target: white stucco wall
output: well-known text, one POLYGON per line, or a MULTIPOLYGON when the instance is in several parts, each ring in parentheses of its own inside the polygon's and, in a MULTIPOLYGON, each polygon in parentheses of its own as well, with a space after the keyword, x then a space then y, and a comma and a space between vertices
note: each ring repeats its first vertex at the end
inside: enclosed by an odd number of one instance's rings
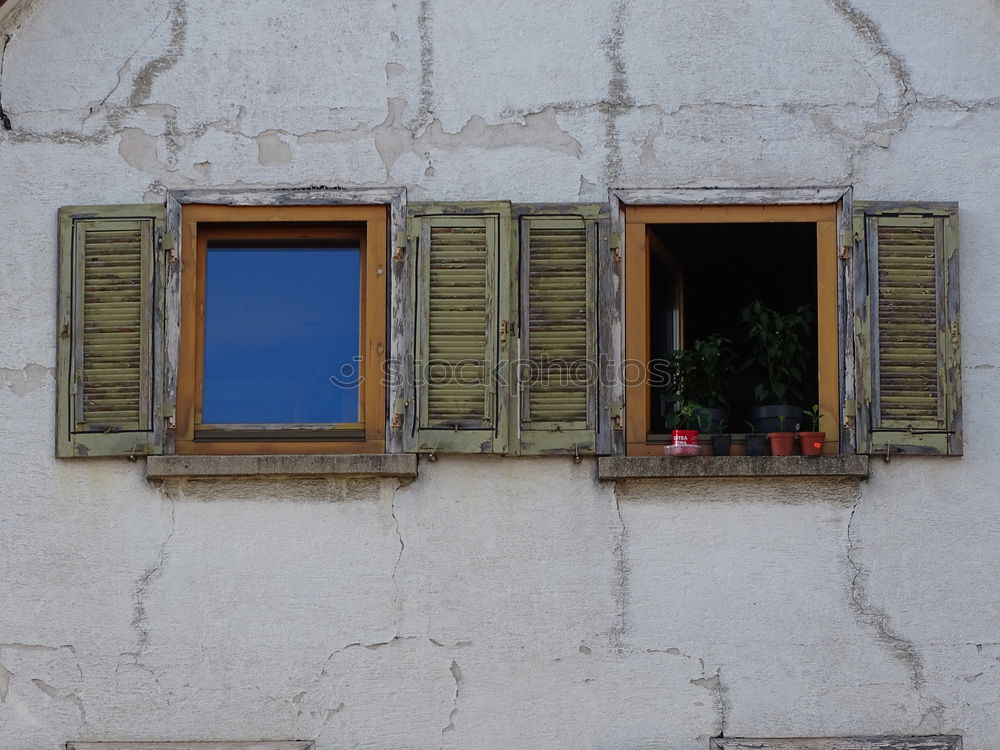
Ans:
POLYGON ((707 748, 710 737, 959 733, 967 750, 1000 748, 1000 514, 995 440, 1000 352, 996 199, 1000 186, 1000 6, 995 0, 611 0, 467 2, 458 0, 27 0, 0 26, 0 104, 12 123, 0 140, 0 748, 54 750, 67 740, 307 738, 333 748, 707 748), (167 188, 313 185, 406 186, 410 199, 606 200, 608 187, 854 185, 856 199, 958 200, 961 204, 966 456, 874 462, 870 480, 596 481, 593 461, 446 457, 420 466, 419 480, 194 480, 147 484, 141 461, 53 459, 57 206, 159 200, 167 188))

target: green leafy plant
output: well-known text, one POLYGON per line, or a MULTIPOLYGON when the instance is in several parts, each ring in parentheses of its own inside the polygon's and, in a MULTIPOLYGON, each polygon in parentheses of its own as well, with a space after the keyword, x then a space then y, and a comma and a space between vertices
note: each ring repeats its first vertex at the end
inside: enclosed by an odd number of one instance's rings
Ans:
POLYGON ((689 349, 675 350, 664 358, 669 374, 674 386, 673 401, 693 401, 708 407, 724 407, 728 405, 725 393, 729 378, 736 368, 736 358, 731 340, 719 334, 714 334, 705 338, 694 341, 689 349))
POLYGON ((756 429, 755 425, 751 422, 750 421, 746 421, 745 423, 748 429, 748 434, 756 434, 756 429))
POLYGON ((811 409, 804 411, 805 417, 810 420, 812 427, 812 432, 818 432, 821 418, 824 416, 821 412, 818 404, 814 404, 811 409))
POLYGON ((667 413, 665 417, 666 426, 668 430, 681 429, 695 429, 706 430, 711 418, 702 410, 702 406, 696 402, 675 400, 678 408, 667 413))
POLYGON ((763 380, 755 387, 755 398, 759 404, 786 404, 790 400, 801 401, 805 367, 809 354, 806 344, 812 330, 813 315, 810 307, 805 305, 800 306, 790 313, 781 313, 767 306, 759 300, 755 300, 741 311, 740 317, 746 328, 748 339, 756 354, 748 361, 748 365, 756 364, 762 370, 763 380))

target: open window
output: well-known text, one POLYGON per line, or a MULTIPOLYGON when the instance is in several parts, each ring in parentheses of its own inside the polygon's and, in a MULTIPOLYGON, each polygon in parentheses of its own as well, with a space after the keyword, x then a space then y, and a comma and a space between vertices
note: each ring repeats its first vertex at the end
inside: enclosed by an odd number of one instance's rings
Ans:
MULTIPOLYGON (((801 206, 645 206, 625 208, 627 246, 626 333, 626 361, 646 365, 646 376, 629 377, 626 392, 628 452, 633 455, 662 455, 680 399, 723 412, 704 418, 703 428, 725 429, 738 435, 750 430, 756 385, 764 374, 747 364, 758 356, 747 333, 757 311, 752 305, 759 300, 766 309, 809 319, 799 336, 802 349, 799 382, 791 384, 800 409, 818 403, 823 415, 821 429, 829 435, 823 452, 838 453, 837 417, 840 412, 838 373, 837 296, 838 249, 835 205, 805 205, 801 206), (722 372, 703 375, 714 379, 711 389, 703 383, 688 382, 681 395, 676 370, 669 365, 676 352, 689 351, 707 342, 719 342, 729 353, 722 359, 722 372)), ((787 425, 793 432, 801 420, 797 417, 787 425)))

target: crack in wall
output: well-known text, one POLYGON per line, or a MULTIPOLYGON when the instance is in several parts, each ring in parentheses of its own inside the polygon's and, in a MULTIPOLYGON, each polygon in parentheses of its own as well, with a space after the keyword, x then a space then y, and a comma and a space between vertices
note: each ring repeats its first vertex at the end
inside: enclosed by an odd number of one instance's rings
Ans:
POLYGON ((420 67, 419 102, 416 115, 410 126, 410 130, 415 137, 422 126, 429 124, 432 118, 433 108, 433 79, 434 57, 433 35, 431 27, 432 16, 430 0, 420 0, 417 23, 420 45, 420 67))
MULTIPOLYGON (((899 106, 881 122, 867 128, 863 139, 859 143, 849 159, 849 177, 857 173, 861 154, 869 147, 889 148, 893 137, 903 132, 908 125, 911 108, 918 101, 919 96, 913 87, 909 70, 903 58, 891 48, 878 24, 869 15, 858 9, 848 0, 831 0, 833 8, 854 30, 863 42, 877 55, 885 59, 890 72, 898 87, 899 106)), ((878 90, 878 85, 862 63, 855 60, 871 79, 878 90)), ((879 109, 883 104, 881 91, 879 97, 879 109)))
POLYGON ((4 35, 2 47, 0 47, 0 123, 4 130, 8 131, 12 130, 12 124, 10 118, 4 109, 2 104, 3 76, 4 65, 6 57, 7 48, 11 40, 11 36, 9 33, 4 35))
POLYGON ((452 708, 449 714, 449 723, 442 729, 441 736, 441 746, 442 750, 444 746, 446 733, 455 732, 455 725, 454 720, 458 713, 458 701, 460 693, 463 676, 457 661, 452 660, 450 667, 450 671, 455 683, 454 694, 452 698, 452 708))
POLYGON ((138 635, 138 641, 134 650, 123 654, 133 657, 133 665, 146 670, 156 678, 155 674, 147 667, 143 665, 141 660, 149 638, 145 600, 150 584, 161 576, 167 559, 166 549, 176 530, 176 503, 164 486, 159 493, 170 502, 171 513, 170 530, 160 545, 156 561, 146 569, 136 582, 133 598, 134 604, 131 625, 138 635))
MULTIPOLYGON (((691 679, 689 684, 705 688, 712 694, 719 716, 719 729, 715 737, 725 737, 727 707, 725 697, 725 689, 722 682, 721 669, 720 667, 715 674, 700 678, 691 679)), ((704 661, 699 660, 702 664, 704 668, 704 661)))
POLYGON ((82 125, 86 125, 87 121, 93 116, 102 110, 110 97, 114 95, 123 84, 125 72, 130 68, 132 62, 135 58, 146 46, 166 22, 170 20, 174 9, 170 9, 163 19, 158 23, 150 33, 136 48, 120 67, 117 74, 117 82, 107 94, 95 105, 89 108, 89 112, 83 119, 82 125))
POLYGON ((924 730, 939 729, 944 709, 943 703, 925 694, 926 681, 923 662, 914 642, 903 637, 893 629, 888 612, 874 604, 870 598, 866 583, 869 573, 858 560, 856 556, 857 543, 855 539, 854 524, 856 514, 864 494, 861 488, 851 509, 847 527, 847 560, 853 572, 850 582, 850 594, 849 605, 861 622, 869 626, 874 632, 878 640, 889 647, 890 654, 904 665, 909 673, 911 686, 921 700, 929 704, 923 715, 919 726, 924 730))
POLYGON ((631 0, 618 0, 612 12, 610 28, 607 35, 601 43, 611 69, 608 85, 607 99, 600 106, 604 119, 606 156, 604 166, 608 186, 617 184, 623 169, 623 162, 617 118, 635 104, 629 92, 626 65, 622 50, 626 22, 631 4, 631 0))
POLYGON ((629 570, 626 547, 627 541, 627 529, 622 515, 619 495, 616 490, 612 490, 614 495, 615 509, 621 531, 614 545, 614 584, 613 593, 618 612, 618 622, 611 630, 611 642, 613 649, 623 653, 627 648, 625 638, 627 622, 626 617, 627 600, 629 595, 629 570))
POLYGON ((82 726, 87 726, 87 717, 84 705, 78 694, 74 691, 67 693, 63 693, 57 688, 37 678, 31 680, 32 684, 46 695, 55 700, 67 701, 73 704, 79 712, 82 726))
POLYGON ((399 543, 399 551, 391 572, 391 577, 393 588, 393 627, 397 638, 399 635, 399 588, 397 578, 397 574, 405 548, 405 544, 401 534, 399 521, 395 511, 395 495, 398 487, 393 490, 390 499, 390 513, 394 523, 394 530, 399 543))

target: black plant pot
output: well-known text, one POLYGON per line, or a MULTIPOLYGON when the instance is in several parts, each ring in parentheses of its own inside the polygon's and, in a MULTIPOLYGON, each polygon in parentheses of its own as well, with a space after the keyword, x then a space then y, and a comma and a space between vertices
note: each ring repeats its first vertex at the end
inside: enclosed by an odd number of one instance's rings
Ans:
POLYGON ((745 436, 745 453, 749 456, 763 456, 768 454, 768 440, 766 434, 749 434, 745 436))
POLYGON ((731 455, 731 442, 732 436, 729 434, 716 434, 711 436, 711 440, 713 451, 713 455, 718 456, 727 456, 731 455))
POLYGON ((802 407, 786 405, 766 405, 751 408, 751 420, 757 433, 767 434, 773 432, 797 432, 804 416, 802 407))

